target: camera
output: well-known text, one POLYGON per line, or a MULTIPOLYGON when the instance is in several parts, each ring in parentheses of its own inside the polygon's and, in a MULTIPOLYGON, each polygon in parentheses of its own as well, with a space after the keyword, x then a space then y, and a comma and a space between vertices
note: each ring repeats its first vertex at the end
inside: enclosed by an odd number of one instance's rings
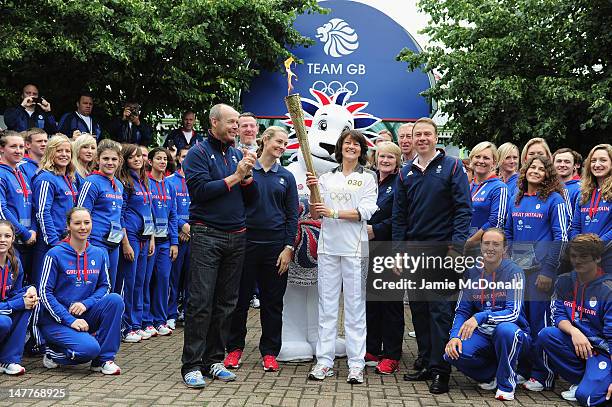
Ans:
POLYGON ((43 98, 41 97, 36 97, 32 98, 32 103, 35 104, 41 104, 43 100, 43 98))

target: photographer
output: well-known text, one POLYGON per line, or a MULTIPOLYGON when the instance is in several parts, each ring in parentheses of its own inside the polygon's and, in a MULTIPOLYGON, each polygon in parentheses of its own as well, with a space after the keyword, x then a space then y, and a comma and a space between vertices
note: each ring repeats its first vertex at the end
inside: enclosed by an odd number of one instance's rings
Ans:
POLYGON ((140 119, 140 104, 133 102, 126 102, 124 105, 121 119, 114 119, 109 125, 109 132, 112 139, 120 143, 125 143, 141 145, 147 146, 151 140, 151 128, 140 119))
POLYGON ((43 97, 39 97, 39 92, 37 87, 32 84, 28 84, 23 88, 22 95, 22 101, 20 106, 6 109, 4 113, 4 119, 7 129, 21 132, 33 128, 42 128, 49 134, 53 134, 57 132, 57 125, 56 120, 51 113, 51 104, 43 97))

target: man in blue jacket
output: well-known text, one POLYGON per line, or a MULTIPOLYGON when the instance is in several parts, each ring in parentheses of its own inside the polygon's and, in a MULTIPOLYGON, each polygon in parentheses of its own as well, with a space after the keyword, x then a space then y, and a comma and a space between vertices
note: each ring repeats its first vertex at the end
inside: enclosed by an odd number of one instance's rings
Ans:
POLYGON ((22 132, 34 127, 43 129, 49 134, 53 134, 57 132, 57 125, 55 117, 51 113, 51 104, 44 98, 39 97, 39 91, 36 85, 28 84, 23 88, 22 95, 22 101, 20 106, 7 109, 4 114, 4 119, 7 129, 22 132))
MULTIPOLYGON (((448 258, 458 256, 468 236, 472 213, 468 179, 461 160, 446 156, 444 152, 435 150, 438 139, 436 124, 430 118, 421 118, 415 122, 413 129, 413 145, 417 154, 415 158, 404 165, 399 174, 394 199, 392 221, 392 240, 398 242, 413 242, 421 247, 419 254, 425 241, 426 246, 425 251, 428 256, 448 258)), ((404 375, 406 381, 419 381, 433 379, 428 390, 434 394, 448 393, 448 383, 451 367, 443 358, 445 346, 448 341, 453 317, 453 305, 448 296, 449 292, 430 292, 427 298, 423 296, 424 291, 410 291, 410 307, 420 355, 423 355, 423 368, 415 373, 404 375)), ((420 269, 416 271, 423 281, 444 281, 444 276, 453 277, 454 271, 444 267, 440 269, 420 269)), ((421 285, 421 280, 417 280, 417 288, 421 285)))
POLYGON ((112 139, 120 143, 136 144, 138 145, 147 146, 151 143, 152 128, 140 118, 140 114, 141 106, 135 102, 126 102, 123 106, 122 117, 114 120, 107 126, 112 139))
POLYGON ((76 103, 77 111, 66 113, 61 117, 58 128, 60 133, 66 134, 69 138, 73 136, 73 132, 77 130, 83 133, 87 133, 91 134, 99 141, 102 133, 102 129, 100 124, 97 119, 93 118, 91 114, 94 106, 93 95, 87 92, 82 92, 79 96, 76 103))
POLYGON ((236 376, 225 368, 223 361, 225 357, 224 342, 229 333, 229 317, 236 306, 246 243, 246 212, 245 205, 258 199, 258 190, 251 173, 256 160, 255 154, 246 150, 238 151, 233 145, 238 129, 238 112, 228 105, 219 104, 212 107, 209 115, 211 127, 207 139, 191 148, 183 163, 183 167, 190 197, 191 249, 189 275, 190 286, 185 318, 184 345, 182 359, 182 376, 186 386, 196 388, 206 386, 202 373, 225 382, 235 380, 236 376))

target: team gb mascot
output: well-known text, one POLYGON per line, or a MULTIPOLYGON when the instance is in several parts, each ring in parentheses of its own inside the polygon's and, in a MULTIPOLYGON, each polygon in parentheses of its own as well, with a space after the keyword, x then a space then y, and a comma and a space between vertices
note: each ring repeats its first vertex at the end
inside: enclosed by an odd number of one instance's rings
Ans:
MULTIPOLYGON (((286 362, 310 361, 315 353, 318 336, 317 248, 317 243, 321 223, 312 219, 309 214, 309 191, 305 183, 306 168, 301 150, 296 152, 297 160, 287 167, 293 174, 296 180, 300 203, 299 218, 294 260, 289 267, 288 283, 284 299, 282 338, 282 347, 277 359, 286 362)), ((301 98, 312 157, 317 176, 330 171, 338 165, 334 156, 336 142, 344 130, 364 130, 379 122, 379 119, 361 111, 368 106, 367 102, 348 102, 351 91, 340 91, 330 96, 310 88, 310 92, 316 100, 301 98)), ((339 337, 336 341, 336 357, 342 357, 346 355, 344 340, 339 337)), ((297 150, 299 146, 297 141, 288 146, 289 150, 297 150)), ((285 120, 286 125, 293 126, 292 120, 285 120)))

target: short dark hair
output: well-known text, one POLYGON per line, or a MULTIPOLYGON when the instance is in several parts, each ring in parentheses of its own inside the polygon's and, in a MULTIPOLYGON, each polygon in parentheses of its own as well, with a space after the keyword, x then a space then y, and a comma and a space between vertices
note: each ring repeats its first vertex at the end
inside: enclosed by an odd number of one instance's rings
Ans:
POLYGON ((584 255, 589 255, 593 258, 601 258, 605 250, 605 246, 602 240, 596 234, 590 233, 585 234, 580 234, 576 236, 570 241, 568 246, 567 253, 569 256, 570 251, 573 250, 578 253, 584 255))
POLYGON ((239 114, 239 118, 248 117, 250 117, 256 120, 258 120, 257 119, 254 113, 250 112, 244 112, 239 114))
POLYGON ((368 147, 367 141, 364 135, 360 131, 356 130, 347 130, 342 133, 337 142, 335 148, 335 158, 338 163, 342 163, 342 147, 345 139, 349 137, 360 144, 360 155, 358 159, 359 164, 366 165, 367 161, 367 157, 368 147))
POLYGON ((583 159, 581 154, 574 150, 569 148, 560 148, 555 151, 552 156, 553 158, 553 163, 556 156, 556 155, 564 153, 570 153, 572 156, 574 161, 574 165, 576 165, 580 168, 582 165, 583 159))
POLYGON ((88 97, 92 99, 93 101, 94 97, 93 94, 89 91, 81 91, 77 96, 77 102, 80 102, 80 99, 83 97, 88 97))

